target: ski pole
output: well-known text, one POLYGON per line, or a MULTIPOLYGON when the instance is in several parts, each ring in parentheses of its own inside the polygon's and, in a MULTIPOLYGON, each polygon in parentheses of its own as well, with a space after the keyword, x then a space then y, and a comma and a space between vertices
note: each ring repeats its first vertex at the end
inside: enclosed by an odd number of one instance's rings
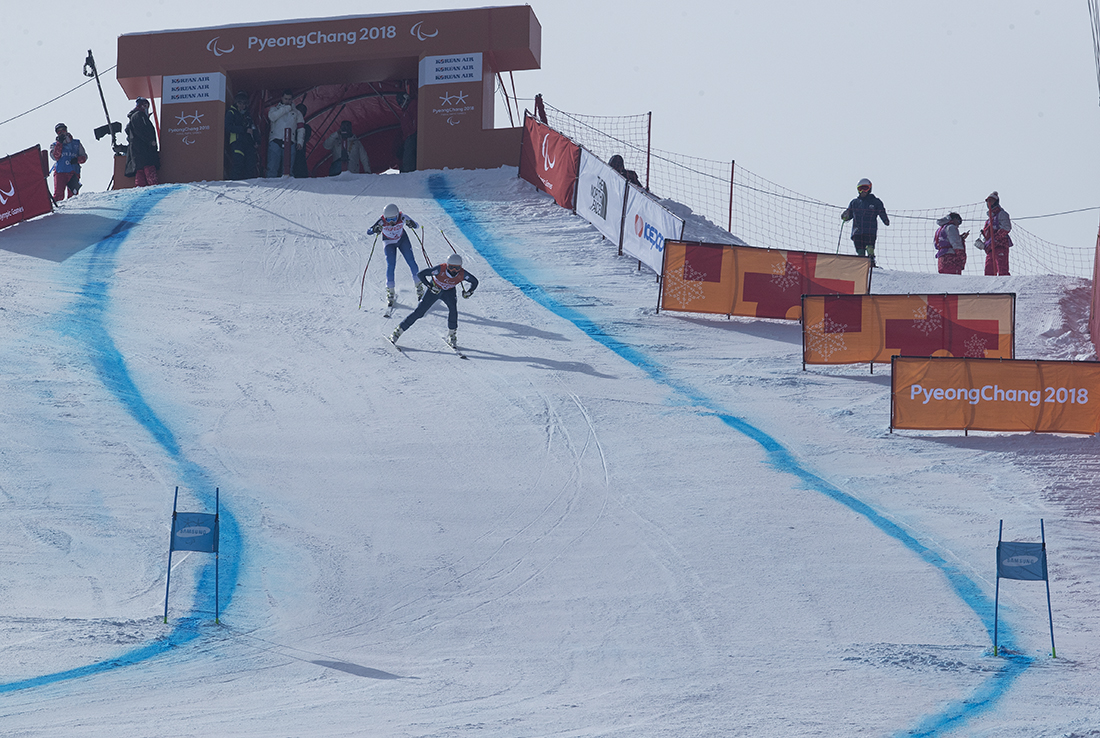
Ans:
POLYGON ((378 234, 376 234, 368 260, 363 272, 361 283, 361 292, 359 304, 359 309, 361 309, 365 288, 365 277, 374 252, 378 237, 378 234))
MULTIPOLYGON (((420 243, 422 249, 422 253, 428 266, 430 267, 434 266, 431 261, 426 252, 424 237, 414 229, 413 231, 414 235, 420 243)), ((423 230, 423 226, 421 226, 421 231, 423 230)))
POLYGON ((838 243, 836 253, 839 254, 840 248, 842 242, 844 227, 846 223, 843 219, 840 228, 840 232, 838 236, 838 243))
POLYGON ((440 229, 441 234, 454 253, 458 253, 457 251, 453 245, 446 236, 444 232, 440 229))

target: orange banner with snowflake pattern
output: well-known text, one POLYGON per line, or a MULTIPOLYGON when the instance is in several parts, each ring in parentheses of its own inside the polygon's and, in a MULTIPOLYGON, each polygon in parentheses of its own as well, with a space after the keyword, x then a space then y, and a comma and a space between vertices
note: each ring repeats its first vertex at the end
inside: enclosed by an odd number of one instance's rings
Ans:
POLYGON ((934 295, 807 295, 802 298, 803 322, 803 364, 887 363, 895 356, 996 358, 1009 359, 1014 358, 1014 324, 1015 294, 938 294, 934 295))
POLYGON ((945 357, 899 357, 892 360, 891 395, 891 428, 922 430, 973 430, 1015 432, 1047 432, 1093 434, 1100 432, 1100 362, 1090 361, 1003 360, 945 357))
POLYGON ((801 297, 805 294, 834 294, 855 295, 866 294, 870 291, 871 261, 865 257, 767 249, 735 245, 665 240, 660 306, 664 310, 798 320, 801 316, 801 297))

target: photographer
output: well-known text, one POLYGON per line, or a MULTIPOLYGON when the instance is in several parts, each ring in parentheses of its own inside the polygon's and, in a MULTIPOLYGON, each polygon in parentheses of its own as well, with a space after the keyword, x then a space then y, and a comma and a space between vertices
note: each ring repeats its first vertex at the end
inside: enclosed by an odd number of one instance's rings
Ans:
POLYGON ((54 170, 54 201, 62 201, 66 196, 66 192, 70 197, 77 195, 81 186, 80 179, 80 165, 87 161, 87 154, 80 141, 72 137, 67 130, 67 126, 63 123, 58 123, 55 127, 56 138, 50 147, 50 156, 56 163, 54 170))
POLYGON ((328 137, 324 143, 325 148, 333 152, 333 159, 329 171, 330 176, 338 175, 343 171, 349 171, 355 173, 372 173, 368 157, 360 141, 354 136, 351 121, 345 120, 340 125, 339 129, 328 137))
POLYGON ((129 121, 125 128, 128 139, 128 149, 127 160, 124 176, 135 178, 135 185, 139 187, 158 184, 157 170, 161 164, 157 143, 157 132, 149 117, 150 103, 146 98, 138 97, 135 101, 135 107, 128 115, 129 121))

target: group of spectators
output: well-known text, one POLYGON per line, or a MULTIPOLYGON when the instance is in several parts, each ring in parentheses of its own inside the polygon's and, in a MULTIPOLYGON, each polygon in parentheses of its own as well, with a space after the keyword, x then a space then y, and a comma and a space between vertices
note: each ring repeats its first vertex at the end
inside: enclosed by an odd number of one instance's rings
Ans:
MULTIPOLYGON (((857 196, 841 214, 842 222, 852 221, 851 236, 857 255, 869 257, 875 267, 875 249, 878 221, 889 227, 890 222, 882 201, 872 193, 872 183, 867 179, 861 179, 857 185, 857 196)), ((986 198, 987 216, 976 245, 985 252, 985 276, 1009 276, 1009 250, 1013 244, 1010 236, 1011 220, 1008 213, 1001 207, 999 193, 995 190, 986 198)), ((938 220, 933 243, 936 253, 938 272, 942 274, 961 274, 967 262, 966 243, 970 231, 958 232, 963 220, 959 213, 951 212, 938 220)))
MULTIPOLYGON (((269 124, 266 148, 266 166, 264 176, 271 178, 280 177, 288 160, 291 174, 295 177, 304 178, 309 176, 306 146, 312 136, 312 128, 306 121, 308 111, 304 104, 293 105, 293 91, 285 89, 279 102, 267 109, 269 124)), ((250 98, 247 92, 239 91, 226 113, 225 126, 228 163, 228 178, 238 180, 256 177, 258 170, 258 151, 262 136, 249 111, 250 98)), ((354 134, 351 120, 345 120, 323 142, 324 148, 332 152, 328 172, 330 176, 346 171, 354 173, 372 173, 369 158, 361 142, 354 134)))

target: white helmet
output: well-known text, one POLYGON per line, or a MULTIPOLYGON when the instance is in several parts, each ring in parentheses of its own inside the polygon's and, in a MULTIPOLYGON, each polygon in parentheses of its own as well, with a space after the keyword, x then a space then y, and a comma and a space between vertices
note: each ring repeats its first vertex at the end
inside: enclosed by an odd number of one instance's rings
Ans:
POLYGON ((388 220, 396 220, 400 214, 400 211, 397 205, 391 203, 386 206, 382 215, 388 220))
POLYGON ((860 188, 866 187, 870 192, 872 185, 870 180, 866 178, 862 178, 857 184, 857 190, 862 189, 860 188))
POLYGON ((447 265, 450 266, 461 267, 463 262, 461 255, 457 253, 453 253, 447 257, 447 265))

